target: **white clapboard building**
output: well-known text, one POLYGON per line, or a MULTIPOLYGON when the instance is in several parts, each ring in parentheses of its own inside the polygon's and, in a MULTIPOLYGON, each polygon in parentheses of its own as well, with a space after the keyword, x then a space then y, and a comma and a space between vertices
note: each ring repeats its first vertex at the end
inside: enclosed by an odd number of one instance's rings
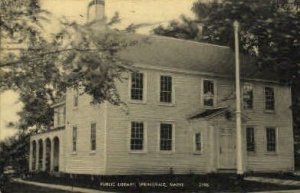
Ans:
MULTIPOLYGON (((205 43, 201 43, 165 37, 134 35, 137 39, 146 37, 150 43, 142 44, 137 44, 124 50, 119 54, 122 58, 132 62, 138 71, 127 73, 128 78, 122 82, 116 82, 121 99, 127 104, 127 112, 106 102, 100 105, 91 105, 91 96, 81 95, 71 89, 67 91, 65 99, 54 105, 54 129, 32 135, 30 139, 30 155, 29 168, 31 172, 45 171, 72 174, 111 175, 127 175, 166 174, 171 172, 175 174, 199 174, 215 172, 236 171, 236 144, 234 66, 234 53, 231 48, 205 43)), ((291 104, 291 90, 289 86, 282 85, 272 73, 259 71, 248 57, 241 55, 242 124, 243 158, 245 172, 286 172, 294 170, 293 131, 291 104)), ((96 10, 100 11, 96 17, 103 17, 104 7, 104 2, 99 1, 96 10)))

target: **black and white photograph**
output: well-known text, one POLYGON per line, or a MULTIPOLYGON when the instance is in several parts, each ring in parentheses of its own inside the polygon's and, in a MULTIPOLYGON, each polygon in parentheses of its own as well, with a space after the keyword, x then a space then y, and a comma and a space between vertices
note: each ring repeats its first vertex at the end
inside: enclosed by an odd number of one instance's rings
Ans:
POLYGON ((163 193, 300 193, 300 0, 0 0, 0 193, 163 193))

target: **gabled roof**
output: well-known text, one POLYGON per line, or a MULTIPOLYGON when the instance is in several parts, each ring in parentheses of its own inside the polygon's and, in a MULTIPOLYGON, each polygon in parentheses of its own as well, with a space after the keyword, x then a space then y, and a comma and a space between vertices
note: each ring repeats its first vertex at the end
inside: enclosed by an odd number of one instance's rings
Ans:
MULTIPOLYGON (((120 52, 120 58, 136 63, 152 66, 186 70, 206 73, 210 73, 232 77, 234 77, 235 69, 235 57, 234 52, 231 48, 208 43, 204 43, 161 36, 149 36, 134 34, 128 35, 129 39, 140 40, 138 44, 131 46, 120 52)), ((240 54, 241 67, 241 77, 244 78, 260 79, 265 80, 278 80, 277 76, 267 71, 263 72, 258 69, 257 65, 255 65, 253 58, 240 54)))

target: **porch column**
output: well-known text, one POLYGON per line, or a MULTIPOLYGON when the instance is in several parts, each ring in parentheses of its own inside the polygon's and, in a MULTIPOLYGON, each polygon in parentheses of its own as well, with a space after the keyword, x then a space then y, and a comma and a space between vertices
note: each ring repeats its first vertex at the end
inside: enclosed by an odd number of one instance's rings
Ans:
POLYGON ((32 156, 33 152, 32 141, 30 141, 29 157, 29 171, 32 171, 33 170, 32 165, 32 164, 33 156, 32 158, 33 154, 32 156))
POLYGON ((39 145, 39 141, 37 139, 36 146, 36 153, 35 157, 36 157, 35 165, 35 169, 36 171, 39 170, 39 153, 40 149, 39 145))
POLYGON ((46 171, 46 140, 43 140, 43 150, 42 165, 42 171, 46 171))
POLYGON ((50 158, 50 171, 54 171, 54 139, 52 139, 51 143, 50 158))

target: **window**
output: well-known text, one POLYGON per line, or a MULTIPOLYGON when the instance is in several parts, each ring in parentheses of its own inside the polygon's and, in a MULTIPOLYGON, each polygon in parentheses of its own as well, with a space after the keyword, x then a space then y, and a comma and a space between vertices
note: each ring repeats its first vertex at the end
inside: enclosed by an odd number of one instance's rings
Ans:
POLYGON ((63 111, 63 123, 65 126, 66 118, 66 106, 64 106, 63 111))
POLYGON ((253 86, 250 84, 246 83, 245 85, 244 83, 243 90, 243 105, 244 109, 253 109, 253 86))
POLYGON ((74 107, 76 107, 78 106, 78 101, 79 93, 78 89, 75 89, 74 98, 74 105, 73 103, 74 107))
POLYGON ((61 124, 60 114, 60 110, 58 107, 56 110, 57 124, 57 126, 60 126, 61 124))
POLYGON ((91 126, 91 134, 90 138, 91 146, 91 150, 94 151, 96 150, 96 123, 92 123, 91 126))
POLYGON ((275 152, 276 150, 276 129, 274 128, 266 128, 267 145, 267 151, 270 152, 275 152))
POLYGON ((160 127, 160 150, 168 151, 172 150, 172 124, 161 124, 160 127))
POLYGON ((252 127, 247 127, 246 130, 247 147, 247 151, 250 152, 254 152, 255 150, 255 139, 254 128, 252 127))
POLYGON ((171 103, 172 101, 172 77, 170 76, 161 76, 160 79, 160 102, 171 103))
POLYGON ((143 100, 143 73, 141 73, 133 72, 131 76, 131 99, 134 100, 143 100))
POLYGON ((275 104, 274 89, 270 87, 265 87, 265 109, 268 110, 274 110, 275 108, 275 104))
POLYGON ((214 82, 210 80, 203 80, 203 102, 204 106, 206 106, 210 107, 214 106, 214 82))
POLYGON ((77 150, 77 128, 75 125, 73 128, 72 143, 72 148, 73 152, 76 152, 77 150))
POLYGON ((130 149, 133 150, 143 150, 144 138, 144 124, 141 122, 132 122, 131 125, 131 134, 130 149))
POLYGON ((201 137, 201 133, 199 132, 200 133, 195 133, 195 139, 194 137, 195 142, 194 140, 195 144, 195 151, 200 152, 202 151, 202 144, 201 137))

